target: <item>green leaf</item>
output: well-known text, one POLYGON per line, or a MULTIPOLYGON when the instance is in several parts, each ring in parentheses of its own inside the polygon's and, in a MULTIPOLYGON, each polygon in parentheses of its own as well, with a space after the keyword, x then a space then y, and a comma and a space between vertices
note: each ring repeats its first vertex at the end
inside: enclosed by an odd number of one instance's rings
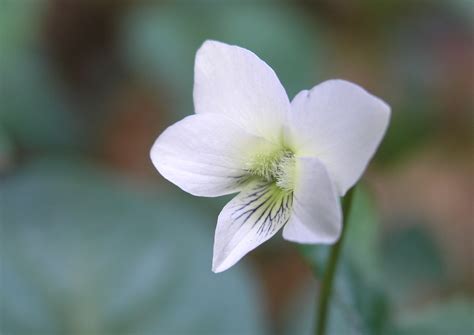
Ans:
POLYGON ((338 276, 335 281, 329 324, 330 334, 340 334, 344 333, 357 334, 383 334, 390 328, 392 323, 390 302, 383 289, 379 284, 370 280, 370 276, 347 261, 343 260, 339 270, 338 276), (343 332, 344 328, 350 329, 350 331, 343 332))
POLYGON ((213 227, 216 219, 173 191, 167 192, 166 197, 149 192, 140 191, 123 178, 78 161, 43 161, 27 167, 0 183, 1 247, 0 325, 5 334, 171 334, 262 334, 263 328, 254 281, 241 264, 221 275, 211 273, 213 227))
POLYGON ((378 239, 379 239, 379 222, 371 196, 363 186, 357 186, 354 196, 352 208, 348 220, 348 229, 344 249, 345 257, 348 257, 355 268, 364 273, 367 278, 375 281, 379 275, 380 263, 378 239))
MULTIPOLYGON (((378 221, 375 213, 374 206, 370 197, 363 187, 358 187, 355 191, 353 199, 352 209, 348 221, 348 229, 343 252, 343 257, 349 259, 349 262, 370 276, 376 277, 379 273, 378 269, 379 265, 378 253, 378 221)), ((331 246, 319 245, 297 245, 300 251, 312 267, 316 275, 321 275, 328 257, 331 246)))
MULTIPOLYGON (((332 335, 346 334, 351 335, 374 335, 385 334, 388 330, 393 328, 392 312, 389 301, 382 290, 369 284, 359 272, 346 263, 340 265, 337 275, 330 306, 327 334, 332 335)), ((284 334, 313 334, 315 323, 317 294, 315 282, 310 287, 306 287, 294 301, 287 313, 287 321, 284 334)))
MULTIPOLYGON (((371 199, 367 192, 362 188, 357 188, 355 192, 351 211, 348 218, 348 226, 342 253, 336 274, 330 308, 328 327, 328 334, 352 334, 356 335, 383 334, 392 327, 391 308, 389 301, 380 282, 380 269, 378 243, 378 232, 377 219, 371 199)), ((303 305, 306 312, 298 311, 302 316, 296 318, 296 321, 288 326, 287 333, 309 334, 313 331, 317 294, 305 292, 305 298, 299 300, 299 304, 304 301, 303 305)), ((330 246, 302 246, 298 248, 312 266, 317 277, 321 278, 328 257, 330 246)), ((293 312, 289 312, 294 316, 299 307, 293 307, 293 312)))

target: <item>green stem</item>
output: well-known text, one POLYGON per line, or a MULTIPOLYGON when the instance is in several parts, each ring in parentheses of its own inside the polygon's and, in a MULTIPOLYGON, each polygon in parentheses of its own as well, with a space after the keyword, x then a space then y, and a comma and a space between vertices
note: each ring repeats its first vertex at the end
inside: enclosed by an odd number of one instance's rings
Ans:
POLYGON ((324 335, 326 331, 328 312, 334 279, 344 239, 345 233, 347 229, 349 213, 351 209, 353 195, 355 187, 351 188, 344 199, 342 207, 343 213, 343 225, 341 235, 337 243, 331 249, 327 265, 326 265, 319 295, 319 299, 316 319, 315 335, 324 335))

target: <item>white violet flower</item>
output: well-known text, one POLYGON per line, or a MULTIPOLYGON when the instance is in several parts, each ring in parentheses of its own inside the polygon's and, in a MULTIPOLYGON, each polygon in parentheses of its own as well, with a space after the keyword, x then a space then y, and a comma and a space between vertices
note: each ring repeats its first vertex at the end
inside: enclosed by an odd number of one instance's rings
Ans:
POLYGON ((341 234, 342 217, 339 199, 361 176, 383 137, 389 121, 390 109, 388 105, 359 86, 343 80, 328 80, 308 90, 302 91, 290 102, 284 88, 272 69, 249 50, 215 41, 206 41, 196 54, 193 93, 195 114, 187 117, 166 129, 158 138, 151 149, 151 158, 158 171, 167 179, 192 195, 212 197, 239 192, 223 209, 219 215, 215 235, 212 271, 221 272, 232 266, 246 254, 273 236, 283 226, 283 238, 300 243, 335 243, 341 234))

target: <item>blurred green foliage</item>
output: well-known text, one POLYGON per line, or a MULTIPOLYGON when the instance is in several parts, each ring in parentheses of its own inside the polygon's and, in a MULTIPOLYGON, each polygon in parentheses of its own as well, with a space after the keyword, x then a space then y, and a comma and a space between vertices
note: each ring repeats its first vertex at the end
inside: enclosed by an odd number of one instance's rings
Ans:
MULTIPOLYGON (((470 335, 474 329, 474 302, 468 299, 455 297, 421 308, 410 307, 418 294, 423 293, 420 289, 440 284, 446 275, 438 247, 427 231, 418 226, 408 228, 381 240, 373 204, 366 191, 359 188, 354 195, 353 209, 348 219, 348 228, 342 258, 339 264, 331 303, 328 334, 334 335, 345 334, 374 334, 408 335, 431 334, 449 334, 470 335)), ((317 295, 313 288, 309 288, 289 312, 290 317, 286 334, 293 334, 296 328, 297 334, 310 334, 313 328, 317 295), (300 306, 302 300, 307 302, 304 307, 300 306)), ((302 246, 301 250, 313 268, 317 276, 321 278, 330 248, 319 246, 302 246)))
POLYGON ((54 78, 47 62, 45 62, 44 55, 19 55, 14 66, 3 69, 3 79, 0 84, 4 87, 0 90, 0 99, 2 106, 0 113, 0 119, 7 131, 7 135, 15 140, 16 145, 35 151, 70 151, 80 146, 81 134, 80 128, 82 125, 74 115, 72 108, 62 94, 59 82, 54 78))
POLYGON ((382 238, 381 243, 383 246, 380 251, 383 261, 383 281, 386 286, 386 291, 390 293, 393 299, 400 304, 406 303, 405 299, 420 293, 424 291, 428 293, 435 288, 441 288, 447 280, 447 267, 444 263, 440 250, 431 234, 420 225, 413 225, 395 232, 382 238))
MULTIPOLYGON (((61 150, 74 148, 78 147, 79 125, 78 120, 72 116, 72 109, 66 98, 67 94, 55 74, 53 69, 41 44, 41 28, 43 16, 47 8, 45 0, 33 1, 19 1, 3 0, 1 4, 0 17, 0 43, 1 47, 0 68, 0 128, 1 136, 7 141, 23 148, 42 151, 47 150, 61 150)), ((10 150, 3 146, 2 150, 10 150)), ((0 156, 4 155, 0 150, 0 156)))
POLYGON ((404 101, 394 112, 391 119, 390 126, 383 141, 377 156, 377 162, 383 163, 387 166, 398 164, 409 156, 416 154, 418 150, 432 139, 435 130, 439 115, 439 109, 434 102, 426 92, 418 92, 416 87, 408 89, 407 96, 411 98, 404 101))
POLYGON ((173 118, 181 118, 193 112, 192 96, 193 69, 195 52, 206 39, 213 39, 241 46, 253 51, 274 68, 291 98, 302 89, 314 86, 321 74, 324 63, 324 43, 318 32, 318 27, 312 19, 291 5, 279 2, 272 3, 255 1, 240 3, 213 2, 211 6, 204 6, 199 2, 169 2, 163 5, 146 5, 140 6, 128 15, 124 25, 125 37, 123 51, 132 66, 145 77, 159 85, 166 83, 165 89, 174 97, 178 104, 176 108, 178 112, 173 118))
POLYGON ((31 334, 35 333, 62 334, 157 334, 182 333, 224 334, 228 333, 259 334, 263 332, 261 312, 255 285, 251 277, 239 268, 216 277, 210 270, 210 259, 212 252, 212 234, 207 224, 214 219, 175 194, 162 195, 138 193, 118 175, 114 176, 78 160, 48 160, 31 164, 0 184, 2 224, 2 244, 2 277, 0 315, 2 330, 6 334, 31 334))
POLYGON ((14 60, 17 54, 30 50, 38 45, 39 27, 41 23, 42 16, 45 12, 46 8, 44 0, 32 1, 22 1, 2 0, 0 3, 1 12, 0 10, 0 40, 2 47, 2 56, 1 61, 2 65, 14 60))
MULTIPOLYGON (((224 274, 212 275, 210 269, 213 229, 217 211, 229 197, 213 201, 196 199, 147 179, 158 191, 150 191, 127 174, 121 175, 89 154, 104 144, 98 142, 107 133, 109 121, 123 111, 119 100, 145 83, 164 100, 152 108, 166 121, 155 129, 191 114, 194 53, 205 39, 215 39, 249 48, 274 68, 291 98, 301 89, 306 89, 329 77, 340 76, 368 82, 393 107, 392 121, 375 163, 392 168, 440 136, 440 129, 467 106, 450 103, 465 71, 456 72, 457 58, 449 58, 464 47, 463 33, 471 37, 474 8, 471 0, 439 1, 378 1, 344 2, 322 1, 296 3, 280 1, 221 2, 211 1, 138 1, 134 2, 104 1, 111 8, 98 15, 100 1, 0 0, 0 330, 2 334, 182 334, 265 334, 267 329, 261 309, 263 299, 253 276, 245 268, 246 260, 224 274), (112 36, 119 65, 80 67, 78 72, 97 71, 91 77, 104 79, 106 84, 93 117, 85 119, 86 109, 98 102, 86 94, 72 99, 71 85, 50 48, 47 27, 57 7, 61 24, 52 28, 66 37, 57 44, 74 38, 72 55, 88 56, 79 49, 80 42, 96 37, 83 26, 92 25, 97 15, 97 35, 117 7, 126 8, 118 18, 112 36), (67 29, 74 6, 80 4, 75 29, 67 29), (107 113, 103 96, 120 105, 107 113), (125 73, 125 82, 116 83, 117 73, 125 73), (360 75, 358 65, 363 64, 369 69, 360 75), (439 93, 455 88, 444 96, 439 93)), ((439 292, 449 284, 448 266, 432 235, 418 225, 382 234, 375 204, 366 189, 357 191, 332 302, 329 326, 329 334, 385 334, 394 335, 447 334, 466 335, 474 333, 472 300, 461 290, 440 298, 439 292)), ((308 334, 312 331, 316 291, 314 282, 295 298, 295 307, 288 311, 285 334, 308 334)), ((299 248, 320 278, 329 248, 320 246, 299 248)), ((131 143, 140 131, 129 133, 130 122, 118 132, 131 143)), ((132 150, 120 143, 120 156, 128 157, 132 150)), ((139 104, 127 107, 138 115, 144 105, 139 104)), ((107 49, 99 43, 97 55, 103 55, 107 49)), ((414 218, 398 218, 405 223, 414 218)))
POLYGON ((467 299, 460 297, 455 297, 442 303, 436 303, 414 313, 405 313, 404 317, 400 320, 399 330, 393 331, 393 335, 407 335, 430 334, 440 335, 443 334, 471 334, 474 327, 474 303, 467 299))
MULTIPOLYGON (((337 272, 330 309, 328 328, 328 334, 384 334, 390 328, 392 323, 390 309, 387 298, 382 289, 380 281, 380 262, 377 242, 377 222, 372 202, 365 190, 357 189, 354 194, 353 209, 348 220, 348 228, 343 253, 337 272)), ((313 312, 303 312, 300 317, 289 324, 287 333, 291 335, 293 327, 298 327, 300 334, 310 334, 314 326, 314 321, 317 295, 314 291, 310 300, 306 299, 308 306, 303 308, 313 312)), ((302 246, 300 248, 310 264, 315 270, 317 277, 321 278, 329 252, 329 246, 302 246)))

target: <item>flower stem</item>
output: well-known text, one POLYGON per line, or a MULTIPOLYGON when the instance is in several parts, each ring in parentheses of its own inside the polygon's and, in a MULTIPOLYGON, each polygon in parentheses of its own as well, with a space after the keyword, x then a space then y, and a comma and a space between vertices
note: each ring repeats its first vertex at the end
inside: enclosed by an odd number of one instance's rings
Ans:
POLYGON ((342 208, 343 212, 343 225, 341 235, 338 241, 331 249, 328 261, 325 269, 320 291, 316 320, 315 335, 324 335, 326 331, 328 312, 332 290, 335 275, 344 239, 345 233, 347 229, 349 213, 351 209, 353 195, 355 187, 354 187, 348 191, 348 192, 343 200, 342 208))

